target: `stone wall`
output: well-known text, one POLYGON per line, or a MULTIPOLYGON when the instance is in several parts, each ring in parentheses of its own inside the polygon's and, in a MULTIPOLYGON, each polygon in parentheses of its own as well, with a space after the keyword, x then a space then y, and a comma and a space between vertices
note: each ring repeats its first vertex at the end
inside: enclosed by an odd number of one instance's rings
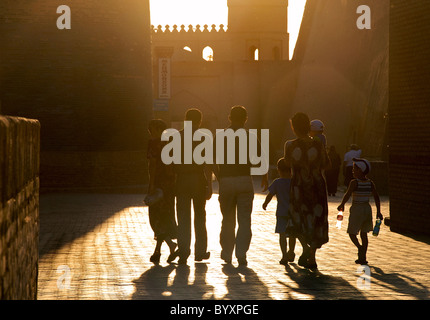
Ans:
POLYGON ((21 118, 7 117, 0 116, 0 299, 36 299, 37 295, 39 223, 39 163, 40 125, 38 121, 21 118))

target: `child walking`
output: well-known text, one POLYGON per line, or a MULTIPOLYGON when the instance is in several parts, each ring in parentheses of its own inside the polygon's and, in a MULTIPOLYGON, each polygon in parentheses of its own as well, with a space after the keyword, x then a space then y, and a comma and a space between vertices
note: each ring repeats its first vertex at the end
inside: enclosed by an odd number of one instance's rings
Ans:
POLYGON ((338 207, 338 211, 344 211, 344 206, 352 194, 352 205, 350 208, 350 213, 347 231, 351 240, 358 249, 358 258, 354 263, 361 264, 367 264, 366 257, 368 245, 368 240, 367 233, 373 230, 372 211, 371 207, 369 203, 369 199, 373 194, 377 211, 376 218, 382 220, 383 217, 380 211, 380 199, 378 193, 372 180, 368 179, 366 176, 371 170, 370 164, 366 159, 358 158, 353 158, 353 169, 352 173, 354 178, 350 183, 341 203, 338 207), (357 236, 360 232, 361 244, 359 242, 357 236))
POLYGON ((177 244, 172 240, 177 238, 177 226, 175 217, 174 174, 173 167, 165 165, 161 159, 161 152, 163 145, 161 138, 161 134, 167 127, 164 121, 158 119, 154 119, 150 121, 148 129, 151 136, 148 145, 148 150, 147 154, 149 170, 149 188, 148 192, 149 198, 157 200, 150 201, 146 198, 148 202, 149 212, 149 219, 151 227, 154 232, 154 238, 156 241, 154 252, 150 259, 154 264, 158 264, 160 260, 162 243, 166 242, 170 250, 170 254, 167 260, 170 264, 177 256, 176 248, 177 244))
POLYGON ((292 237, 289 237, 289 249, 287 252, 287 237, 286 232, 288 217, 289 200, 290 196, 291 170, 284 158, 280 158, 277 163, 277 168, 280 178, 275 179, 268 188, 269 192, 262 206, 265 211, 267 206, 275 194, 277 199, 276 222, 275 233, 279 233, 279 242, 282 254, 282 258, 279 262, 280 264, 285 265, 294 261, 295 255, 294 251, 296 242, 296 238, 292 237))

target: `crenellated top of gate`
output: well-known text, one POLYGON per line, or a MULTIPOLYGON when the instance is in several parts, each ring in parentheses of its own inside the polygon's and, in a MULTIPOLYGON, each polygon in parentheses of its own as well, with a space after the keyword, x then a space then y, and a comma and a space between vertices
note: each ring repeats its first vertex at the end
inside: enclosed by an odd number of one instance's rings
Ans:
POLYGON ((224 24, 218 25, 212 24, 210 27, 206 24, 202 26, 198 24, 196 25, 189 24, 187 28, 183 23, 181 26, 176 25, 176 24, 172 26, 168 25, 163 26, 159 25, 156 27, 152 24, 151 29, 152 34, 158 36, 174 34, 192 35, 203 34, 221 34, 227 32, 227 28, 224 24))

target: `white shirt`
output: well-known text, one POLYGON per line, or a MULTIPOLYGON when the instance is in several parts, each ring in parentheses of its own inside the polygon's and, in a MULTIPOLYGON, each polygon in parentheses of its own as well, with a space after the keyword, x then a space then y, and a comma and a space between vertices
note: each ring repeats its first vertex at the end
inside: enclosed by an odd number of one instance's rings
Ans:
POLYGON ((355 158, 360 158, 361 156, 362 150, 351 150, 346 153, 345 152, 344 158, 344 162, 346 162, 346 166, 353 166, 353 162, 352 159, 355 158))

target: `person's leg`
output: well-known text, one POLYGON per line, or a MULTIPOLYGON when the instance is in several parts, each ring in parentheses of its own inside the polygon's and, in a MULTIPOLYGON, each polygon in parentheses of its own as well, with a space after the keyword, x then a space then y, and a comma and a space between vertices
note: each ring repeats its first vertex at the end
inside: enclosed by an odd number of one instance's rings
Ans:
POLYGON ((209 258, 209 254, 207 251, 207 239, 206 216, 205 206, 206 202, 206 192, 205 185, 201 183, 193 196, 194 219, 195 241, 195 259, 198 261, 209 258))
POLYGON ((228 263, 231 263, 232 256, 235 244, 236 213, 236 196, 234 188, 230 178, 221 178, 219 182, 219 197, 220 209, 223 217, 222 220, 220 236, 221 254, 221 258, 228 263))
POLYGON ((173 253, 177 246, 177 245, 171 238, 167 236, 164 240, 168 246, 171 254, 172 253, 173 253))
POLYGON ((302 247, 302 254, 299 259, 298 262, 298 264, 302 266, 306 266, 310 253, 310 248, 306 241, 305 240, 304 236, 300 234, 300 235, 296 236, 299 241, 302 247))
POLYGON ((161 251, 161 247, 164 240, 162 239, 158 239, 156 243, 156 246, 154 250, 154 253, 158 252, 159 254, 161 251))
POLYGON ((367 252, 368 244, 368 239, 367 232, 361 232, 360 235, 360 237, 362 241, 362 247, 364 252, 367 252))
POLYGON ((294 237, 289 237, 288 242, 289 248, 288 246, 288 251, 287 255, 288 257, 288 261, 290 261, 290 262, 294 261, 295 256, 295 252, 296 238, 294 237))
POLYGON ((179 255, 179 251, 177 249, 175 252, 176 246, 177 248, 177 243, 176 243, 169 237, 168 236, 165 240, 166 243, 169 247, 170 253, 168 257, 167 262, 170 263, 174 261, 179 255))
POLYGON ((279 243, 282 254, 282 257, 280 261, 280 264, 287 264, 288 260, 287 255, 287 243, 286 234, 284 233, 280 233, 279 236, 279 243))
POLYGON ((317 248, 310 246, 308 262, 308 266, 312 267, 316 267, 316 252, 317 248))
POLYGON ((166 213, 166 225, 167 235, 171 240, 176 239, 177 239, 177 222, 176 218, 175 201, 175 196, 173 191, 170 191, 165 193, 164 205, 164 209, 166 213))
POLYGON ((191 232, 191 199, 189 195, 184 193, 177 195, 176 205, 177 209, 178 231, 178 252, 180 259, 180 263, 185 263, 190 254, 191 232))
POLYGON ((360 250, 361 248, 361 246, 357 237, 357 235, 353 234, 350 233, 349 236, 354 245, 360 250))
POLYGON ((240 177, 237 182, 240 189, 237 196, 237 213, 238 229, 236 235, 236 252, 235 250, 236 257, 241 265, 246 265, 246 255, 250 245, 252 236, 251 223, 251 217, 253 206, 254 191, 251 177, 240 177))
MULTIPOLYGON (((358 264, 362 264, 366 263, 365 261, 365 257, 363 260, 363 245, 365 245, 366 245, 366 249, 367 251, 367 242, 365 239, 365 243, 362 244, 362 245, 360 244, 356 234, 349 234, 351 240, 357 248, 358 250, 358 259, 354 262, 358 264)), ((367 233, 365 237, 367 240, 367 233)), ((363 241, 363 238, 362 239, 363 241)))
POLYGON ((368 239, 367 232, 362 232, 364 231, 360 232, 360 235, 362 242, 361 254, 359 258, 361 263, 367 263, 366 258, 367 251, 368 245, 368 239))
POLYGON ((361 219, 362 211, 362 207, 359 205, 353 204, 350 208, 350 216, 349 214, 347 233, 348 233, 350 238, 353 243, 357 248, 360 252, 362 246, 360 244, 357 236, 360 230, 362 223, 361 219))
POLYGON ((153 254, 151 255, 150 260, 152 262, 157 264, 159 262, 161 254, 161 247, 163 240, 163 231, 161 227, 160 215, 161 211, 159 204, 155 204, 148 207, 149 214, 149 219, 152 230, 153 228, 154 234, 154 238, 156 239, 156 243, 153 254))
POLYGON ((150 261, 156 264, 158 264, 160 260, 161 252, 161 246, 163 242, 164 241, 160 238, 161 239, 157 239, 156 244, 153 255, 150 257, 150 261))

